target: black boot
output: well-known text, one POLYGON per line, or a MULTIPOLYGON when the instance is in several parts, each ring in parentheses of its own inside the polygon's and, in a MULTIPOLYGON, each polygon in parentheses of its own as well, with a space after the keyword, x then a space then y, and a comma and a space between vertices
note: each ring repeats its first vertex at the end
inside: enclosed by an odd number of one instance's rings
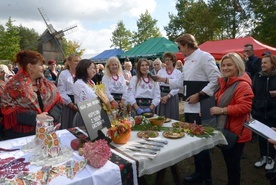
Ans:
POLYGON ((273 185, 275 185, 276 183, 276 169, 271 170, 267 171, 266 176, 267 179, 270 180, 270 184, 273 185))
POLYGON ((195 172, 195 174, 194 172, 191 176, 187 176, 183 178, 183 182, 190 183, 197 182, 201 182, 203 179, 201 174, 195 172))
POLYGON ((207 179, 203 181, 202 185, 212 185, 212 179, 207 179))

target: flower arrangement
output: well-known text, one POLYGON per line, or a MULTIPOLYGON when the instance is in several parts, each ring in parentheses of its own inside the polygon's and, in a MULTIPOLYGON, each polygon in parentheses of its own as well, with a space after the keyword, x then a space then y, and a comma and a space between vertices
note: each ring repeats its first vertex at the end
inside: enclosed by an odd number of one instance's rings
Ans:
POLYGON ((150 124, 150 122, 145 116, 141 115, 142 116, 136 116, 135 119, 135 125, 146 125, 150 124))
POLYGON ((130 132, 131 130, 130 125, 127 123, 120 123, 116 125, 115 125, 108 130, 108 136, 112 137, 110 138, 114 137, 118 137, 123 134, 126 133, 130 132))
POLYGON ((118 124, 114 125, 110 128, 109 129, 107 133, 110 138, 111 136, 112 141, 118 144, 123 144, 127 142, 130 137, 131 129, 131 128, 130 124, 126 123, 119 122, 118 124))
POLYGON ((83 154, 85 158, 92 167, 98 168, 102 167, 107 161, 110 157, 111 155, 111 151, 109 146, 108 145, 106 140, 101 139, 94 142, 86 142, 83 146, 83 154))

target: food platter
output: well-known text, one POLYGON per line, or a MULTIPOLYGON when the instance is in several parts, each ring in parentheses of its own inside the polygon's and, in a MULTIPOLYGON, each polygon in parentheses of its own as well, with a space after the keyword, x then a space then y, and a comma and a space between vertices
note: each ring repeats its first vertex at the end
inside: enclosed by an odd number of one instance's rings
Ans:
POLYGON ((173 130, 167 130, 169 131, 164 131, 162 135, 167 138, 176 139, 181 138, 186 134, 183 132, 181 132, 173 130))
POLYGON ((154 138, 158 136, 160 134, 156 131, 141 131, 137 133, 137 136, 140 138, 150 138, 148 137, 153 138, 154 138))
POLYGON ((164 123, 167 123, 171 121, 171 118, 166 118, 164 123))
POLYGON ((172 127, 177 128, 184 128, 184 129, 188 127, 189 127, 190 124, 186 122, 179 122, 181 121, 172 123, 172 127))
POLYGON ((143 113, 142 115, 146 117, 146 118, 150 118, 154 116, 154 114, 152 113, 143 113))

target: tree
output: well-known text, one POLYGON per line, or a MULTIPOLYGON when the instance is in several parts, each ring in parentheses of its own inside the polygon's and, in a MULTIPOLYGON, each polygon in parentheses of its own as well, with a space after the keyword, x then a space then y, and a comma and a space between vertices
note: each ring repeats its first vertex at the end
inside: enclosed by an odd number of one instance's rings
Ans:
POLYGON ((149 13, 147 9, 145 13, 140 15, 140 17, 137 22, 137 26, 138 30, 137 32, 133 32, 133 43, 136 45, 142 43, 148 39, 154 37, 158 37, 162 36, 161 32, 160 32, 158 27, 156 26, 157 20, 152 18, 149 13))
POLYGON ((39 35, 34 29, 30 29, 22 26, 21 24, 18 28, 20 37, 21 37, 20 42, 20 48, 23 50, 27 49, 37 51, 37 47, 38 43, 39 35))
POLYGON ((253 16, 253 21, 252 25, 254 26, 254 29, 252 29, 252 36, 256 39, 271 46, 272 46, 276 47, 276 26, 274 23, 276 19, 276 5, 274 0, 259 1, 255 0, 249 0, 249 8, 252 12, 253 16))
POLYGON ((190 33, 194 35, 199 43, 203 42, 212 38, 213 36, 214 30, 212 20, 213 18, 211 13, 210 15, 210 11, 207 4, 202 0, 197 1, 199 2, 195 2, 192 0, 179 0, 176 4, 176 8, 178 12, 176 16, 172 15, 174 14, 169 14, 169 16, 170 20, 169 25, 164 27, 170 40, 173 40, 180 35, 186 33, 190 33))
POLYGON ((178 12, 176 16, 169 14, 170 21, 168 26, 164 27, 170 40, 174 40, 178 36, 184 33, 189 33, 194 34, 200 44, 208 40, 213 40, 227 38, 234 38, 240 35, 245 32, 248 27, 247 20, 248 22, 249 13, 244 10, 246 7, 239 2, 244 2, 248 0, 235 0, 231 1, 227 0, 214 0, 208 1, 208 4, 201 0, 196 1, 192 0, 179 0, 176 4, 176 8, 178 12))
POLYGON ((16 53, 20 50, 20 38, 18 28, 13 25, 12 22, 11 17, 9 17, 8 21, 5 25, 6 27, 6 31, 2 33, 1 37, 0 38, 0 58, 3 59, 13 61, 16 53))
POLYGON ((210 9, 210 13, 211 11, 213 13, 215 25, 219 31, 219 39, 235 38, 244 36, 248 35, 248 34, 252 28, 252 26, 250 23, 251 12, 249 11, 248 10, 248 0, 231 0, 233 1, 225 0, 212 0, 209 5, 210 9))
POLYGON ((124 24, 123 21, 119 21, 117 24, 116 28, 112 33, 112 38, 110 40, 112 43, 111 47, 117 47, 124 51, 130 50, 132 46, 131 42, 131 38, 132 36, 131 31, 130 31, 126 29, 124 24))
POLYGON ((86 49, 81 49, 81 44, 75 41, 70 41, 72 40, 67 41, 64 37, 62 40, 62 46, 64 53, 66 57, 72 54, 76 54, 80 56, 82 56, 85 50, 86 49))

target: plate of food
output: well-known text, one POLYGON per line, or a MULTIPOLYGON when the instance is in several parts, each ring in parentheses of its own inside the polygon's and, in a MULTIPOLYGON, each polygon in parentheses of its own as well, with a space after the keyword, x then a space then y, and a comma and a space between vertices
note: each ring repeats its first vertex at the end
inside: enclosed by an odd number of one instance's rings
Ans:
POLYGON ((150 118, 154 116, 154 114, 150 112, 145 113, 141 114, 147 118, 150 118))
POLYGON ((172 127, 177 128, 185 128, 183 129, 189 128, 190 124, 186 122, 174 122, 173 124, 172 122, 172 127))
POLYGON ((167 138, 175 139, 182 138, 185 134, 185 133, 178 129, 174 129, 172 130, 164 131, 162 135, 167 138))
POLYGON ((152 138, 155 138, 160 134, 156 131, 141 131, 137 133, 137 136, 140 138, 150 138, 148 137, 152 138))
POLYGON ((171 121, 171 118, 165 118, 165 122, 163 123, 167 123, 171 121))

